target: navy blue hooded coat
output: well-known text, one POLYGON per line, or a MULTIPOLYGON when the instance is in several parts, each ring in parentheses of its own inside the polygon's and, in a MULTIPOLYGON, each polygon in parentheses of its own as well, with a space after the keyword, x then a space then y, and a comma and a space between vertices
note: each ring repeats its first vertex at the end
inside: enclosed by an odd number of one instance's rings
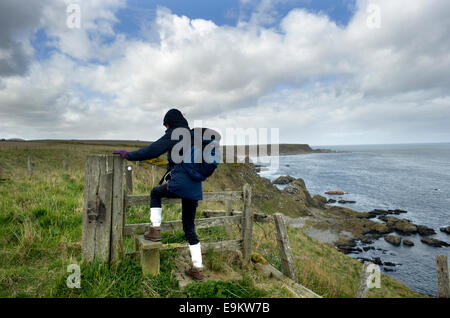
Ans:
POLYGON ((169 168, 171 168, 171 178, 168 182, 168 190, 182 198, 193 200, 202 200, 202 187, 201 182, 195 181, 194 182, 181 165, 173 163, 171 156, 171 151, 173 147, 180 140, 172 140, 171 137, 172 132, 175 128, 184 127, 189 129, 188 123, 179 110, 175 109, 171 109, 166 114, 163 121, 164 125, 168 124, 169 128, 162 137, 148 146, 133 152, 128 153, 127 160, 134 161, 141 161, 156 158, 165 153, 168 152, 168 156, 169 168))

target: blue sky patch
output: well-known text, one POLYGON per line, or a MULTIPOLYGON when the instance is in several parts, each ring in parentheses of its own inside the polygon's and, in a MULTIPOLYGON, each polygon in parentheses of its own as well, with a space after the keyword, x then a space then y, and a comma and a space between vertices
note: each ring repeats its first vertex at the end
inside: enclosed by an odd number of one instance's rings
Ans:
MULTIPOLYGON (((114 30, 116 34, 124 34, 129 38, 142 38, 142 31, 146 29, 150 29, 151 23, 155 20, 157 10, 160 6, 168 8, 172 13, 181 16, 186 16, 192 19, 200 19, 211 20, 217 25, 221 26, 225 25, 232 26, 236 26, 239 20, 248 21, 253 13, 258 10, 261 1, 250 1, 244 4, 239 0, 222 0, 218 1, 204 0, 167 0, 163 1, 157 0, 142 1, 136 0, 128 0, 126 7, 117 11, 116 16, 119 21, 113 26, 114 30)), ((328 15, 330 19, 339 25, 344 26, 348 24, 352 17, 355 9, 355 0, 343 0, 339 1, 327 0, 281 0, 273 2, 275 3, 270 13, 274 17, 273 25, 277 24, 292 10, 296 8, 302 8, 313 13, 320 13, 328 15)), ((55 48, 50 46, 48 36, 43 27, 35 33, 31 43, 35 50, 35 55, 38 60, 44 60, 50 57, 55 48)), ((115 38, 113 35, 106 37, 102 37, 102 43, 107 45, 113 42, 115 38)))
MULTIPOLYGON (((213 21, 216 25, 221 26, 225 25, 232 26, 236 26, 240 18, 247 22, 250 17, 258 8, 260 1, 251 1, 243 5, 239 0, 222 0, 218 1, 204 0, 167 0, 163 1, 151 0, 145 2, 136 0, 128 0, 127 7, 119 10, 116 14, 120 22, 114 26, 116 32, 124 33, 132 37, 137 36, 143 25, 150 25, 155 18, 158 6, 166 7, 174 14, 181 16, 186 16, 192 19, 201 19, 213 21)), ((284 0, 277 3, 271 12, 275 19, 274 24, 279 23, 292 9, 301 8, 313 13, 322 13, 328 15, 332 21, 339 25, 346 26, 353 16, 356 0, 343 0, 339 1, 329 0, 284 0)))

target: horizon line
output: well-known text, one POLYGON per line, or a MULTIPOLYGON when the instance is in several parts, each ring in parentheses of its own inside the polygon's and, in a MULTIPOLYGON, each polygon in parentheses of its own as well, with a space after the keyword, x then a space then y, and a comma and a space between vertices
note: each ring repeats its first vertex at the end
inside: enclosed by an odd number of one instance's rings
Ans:
MULTIPOLYGON (((339 146, 365 146, 374 145, 372 146, 381 145, 410 145, 433 144, 450 144, 450 141, 436 142, 429 142, 431 141, 423 142, 410 141, 408 142, 382 143, 359 143, 355 144, 351 143, 347 144, 315 144, 305 143, 297 142, 299 143, 281 142, 277 145, 307 145, 311 147, 321 147, 328 146, 326 147, 339 146)), ((0 141, 24 141, 28 142, 51 141, 104 141, 117 142, 130 141, 146 143, 151 143, 155 141, 142 140, 138 139, 72 139, 74 138, 66 139, 33 139, 11 138, 2 138, 0 141)), ((224 144, 221 146, 250 146, 247 144, 224 144)), ((255 144, 258 145, 273 145, 269 143, 267 144, 255 144)))

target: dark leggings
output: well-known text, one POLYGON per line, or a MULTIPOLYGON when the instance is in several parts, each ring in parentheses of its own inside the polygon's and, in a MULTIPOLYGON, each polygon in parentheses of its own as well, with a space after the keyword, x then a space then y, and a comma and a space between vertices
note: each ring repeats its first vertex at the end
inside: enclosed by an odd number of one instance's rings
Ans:
MULTIPOLYGON (((193 200, 182 198, 182 221, 183 229, 185 236, 191 246, 200 242, 195 231, 195 223, 194 223, 196 211, 198 204, 198 200, 193 200)), ((169 191, 167 184, 163 184, 153 188, 150 195, 150 207, 162 207, 161 199, 164 197, 167 198, 180 198, 177 195, 169 191)))

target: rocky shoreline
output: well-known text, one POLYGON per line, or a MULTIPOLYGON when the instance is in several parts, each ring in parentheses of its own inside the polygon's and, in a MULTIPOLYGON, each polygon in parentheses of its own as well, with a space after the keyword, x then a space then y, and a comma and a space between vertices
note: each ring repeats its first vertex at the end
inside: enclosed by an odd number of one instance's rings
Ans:
MULTIPOLYGON (((281 176, 271 183, 285 185, 283 191, 294 195, 302 194, 302 198, 310 197, 310 215, 299 219, 288 218, 288 224, 295 227, 303 228, 305 232, 318 240, 332 244, 340 251, 346 254, 357 254, 377 248, 371 245, 375 240, 382 239, 394 246, 403 245, 414 249, 414 242, 407 237, 418 234, 421 238, 421 243, 437 248, 450 246, 448 242, 431 237, 436 234, 436 230, 421 224, 414 224, 410 219, 399 217, 407 214, 406 210, 396 208, 387 210, 377 209, 367 212, 358 212, 342 206, 329 205, 336 202, 344 204, 356 201, 341 199, 337 200, 319 195, 311 197, 302 179, 288 176, 281 176)), ((363 262, 369 260, 383 267, 384 271, 393 271, 397 264, 382 261, 378 258, 368 259, 361 257, 355 257, 363 262)), ((338 190, 329 190, 325 194, 333 196, 341 196, 346 192, 338 190)), ((450 226, 447 225, 439 229, 442 233, 450 234, 450 226)))

